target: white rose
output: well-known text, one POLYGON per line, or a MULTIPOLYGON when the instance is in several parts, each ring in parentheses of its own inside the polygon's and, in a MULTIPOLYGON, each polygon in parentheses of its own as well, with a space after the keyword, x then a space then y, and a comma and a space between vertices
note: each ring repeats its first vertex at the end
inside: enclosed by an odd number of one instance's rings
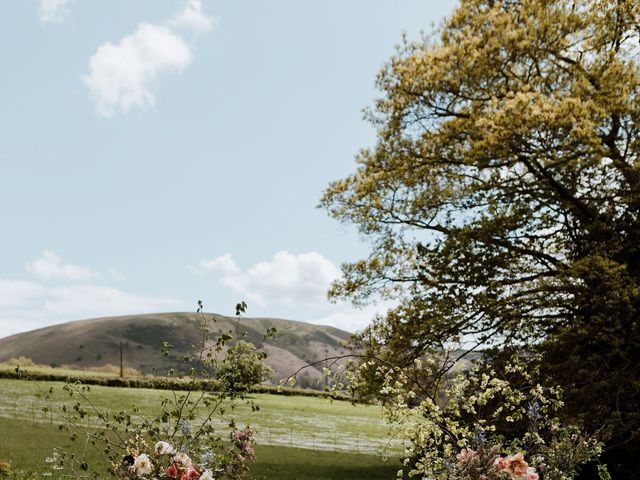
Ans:
POLYGON ((168 443, 163 441, 160 441, 155 444, 154 450, 157 455, 169 455, 175 452, 172 446, 168 443))
POLYGON ((141 454, 136 457, 135 458, 133 466, 137 475, 141 476, 150 474, 152 470, 152 464, 149 458, 146 454, 141 454))
POLYGON ((209 470, 205 470, 199 478, 199 480, 215 480, 215 478, 213 476, 211 471, 209 470))

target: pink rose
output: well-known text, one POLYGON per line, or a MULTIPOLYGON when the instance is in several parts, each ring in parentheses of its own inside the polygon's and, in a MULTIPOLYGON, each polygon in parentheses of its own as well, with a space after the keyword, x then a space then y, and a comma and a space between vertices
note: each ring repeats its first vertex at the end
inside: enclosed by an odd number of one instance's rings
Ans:
POLYGON ((495 459, 494 463, 494 467, 498 470, 500 471, 505 470, 509 468, 509 462, 508 458, 500 457, 499 457, 495 459))
POLYGON ((469 448, 469 449, 463 448, 460 453, 456 455, 456 457, 458 461, 458 468, 463 468, 471 459, 476 453, 475 451, 469 448))
POLYGON ((527 480, 539 480, 539 476, 536 472, 536 469, 532 467, 528 467, 527 470, 527 477, 526 475, 527 480))
POLYGON ((528 464, 525 461, 522 453, 518 453, 509 459, 509 465, 505 470, 513 476, 516 477, 523 477, 527 475, 528 464))
POLYGON ((173 478, 178 478, 180 475, 178 470, 175 465, 170 465, 166 470, 165 472, 168 477, 173 478))

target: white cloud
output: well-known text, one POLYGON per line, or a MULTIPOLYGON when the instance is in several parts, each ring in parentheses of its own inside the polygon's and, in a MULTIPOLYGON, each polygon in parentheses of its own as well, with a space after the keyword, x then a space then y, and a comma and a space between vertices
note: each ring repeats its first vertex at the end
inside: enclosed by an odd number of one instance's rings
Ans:
POLYGON ((98 279, 102 278, 101 274, 87 267, 63 262, 62 258, 53 251, 46 250, 40 257, 27 264, 26 270, 39 278, 47 280, 52 279, 60 279, 65 280, 80 281, 98 279))
POLYGON ((200 263, 200 269, 214 271, 225 277, 241 275, 240 270, 232 258, 231 254, 227 253, 212 260, 203 259, 200 263))
POLYGON ((183 302, 170 298, 148 296, 126 292, 112 287, 96 285, 68 285, 64 286, 48 288, 47 299, 44 306, 45 311, 55 315, 63 315, 69 318, 112 315, 156 312, 181 306, 183 302))
POLYGON ((127 275, 119 270, 114 268, 110 268, 108 271, 109 276, 114 280, 119 282, 126 281, 127 279, 127 275))
POLYGON ((218 22, 216 18, 208 16, 203 13, 202 2, 199 0, 187 0, 184 9, 176 14, 169 22, 169 25, 174 27, 191 29, 194 33, 199 34, 205 33, 213 29, 218 22))
POLYGON ((62 23, 69 14, 69 7, 73 0, 40 0, 38 13, 40 22, 43 24, 56 23, 62 23))
POLYGON ((114 315, 150 313, 171 310, 179 310, 183 308, 183 302, 174 298, 138 294, 103 285, 84 285, 73 284, 61 286, 52 286, 28 281, 0 279, 0 338, 5 336, 54 324, 82 319, 114 315))
POLYGON ((370 324, 373 319, 378 315, 384 315, 387 311, 395 306, 395 302, 381 302, 376 304, 365 306, 367 307, 357 309, 347 304, 343 303, 333 306, 332 312, 325 316, 313 319, 309 323, 320 325, 326 325, 352 332, 360 331, 370 324))
POLYGON ((57 323, 94 317, 125 314, 150 313, 171 310, 179 310, 184 306, 182 301, 171 297, 141 294, 127 291, 107 285, 107 281, 117 281, 124 278, 124 274, 111 268, 106 276, 91 268, 63 262, 62 258, 52 251, 47 250, 38 258, 26 264, 26 271, 37 277, 38 281, 0 278, 0 337, 57 323))
POLYGON ((215 273, 220 284, 226 287, 240 298, 248 301, 252 312, 256 306, 262 312, 257 315, 266 315, 293 319, 319 325, 327 325, 352 332, 358 331, 369 325, 376 315, 382 315, 398 304, 393 301, 379 301, 361 308, 356 308, 346 302, 330 303, 327 298, 327 292, 332 282, 342 274, 333 262, 316 252, 311 252, 297 255, 282 251, 274 255, 271 260, 259 262, 244 270, 237 265, 230 252, 215 258, 202 260, 194 271, 215 273))
POLYGON ((99 113, 107 117, 112 116, 119 108, 124 114, 134 107, 143 109, 155 105, 155 97, 151 90, 153 82, 160 73, 168 71, 180 71, 191 62, 191 50, 183 39, 164 26, 141 23, 133 34, 123 37, 117 45, 108 42, 100 46, 89 61, 89 72, 83 79, 95 101, 99 113))
POLYGON ((204 14, 201 0, 186 0, 184 8, 164 24, 140 23, 133 33, 124 37, 116 44, 107 41, 99 47, 89 60, 88 73, 82 77, 82 81, 89 90, 99 113, 106 117, 112 117, 118 110, 125 114, 134 108, 145 109, 155 105, 154 89, 158 75, 168 72, 181 72, 192 60, 192 48, 176 30, 185 29, 197 34, 202 34, 212 30, 217 22, 215 18, 204 14))
POLYGON ((42 295, 45 290, 43 286, 35 282, 19 280, 10 280, 0 279, 0 308, 15 307, 20 307, 25 305, 35 298, 42 295))
POLYGON ((282 305, 287 307, 302 306, 318 306, 326 304, 326 293, 332 281, 336 279, 340 274, 339 270, 334 263, 327 259, 317 252, 312 252, 296 255, 283 251, 275 254, 271 261, 257 263, 245 271, 241 270, 235 263, 229 253, 210 260, 203 260, 200 264, 201 269, 209 270, 217 273, 222 284, 243 297, 262 306, 275 305, 282 305))

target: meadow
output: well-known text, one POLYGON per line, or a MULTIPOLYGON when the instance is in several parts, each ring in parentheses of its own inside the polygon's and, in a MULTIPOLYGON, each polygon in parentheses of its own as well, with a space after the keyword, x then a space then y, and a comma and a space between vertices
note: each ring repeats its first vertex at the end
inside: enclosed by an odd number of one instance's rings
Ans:
MULTIPOLYGON (((401 441, 388 442, 387 428, 380 417, 380 407, 372 405, 353 405, 349 402, 310 397, 255 394, 248 398, 261 408, 255 412, 248 403, 239 403, 229 410, 226 418, 232 417, 239 425, 252 425, 256 431, 258 461, 252 468, 251 479, 273 478, 320 479, 393 478, 399 466, 398 458, 402 447, 401 441), (385 455, 391 458, 385 462, 385 455)), ((57 402, 69 402, 62 391, 63 382, 38 382, 23 380, 0 379, 0 429, 12 435, 0 437, 0 460, 11 460, 14 469, 30 472, 43 472, 48 468, 43 459, 51 455, 55 446, 66 448, 85 448, 81 445, 72 445, 66 434, 58 430, 59 421, 54 414, 42 412, 44 401, 35 397, 36 392, 52 388, 57 402)), ((131 409, 135 404, 143 414, 152 415, 158 411, 161 400, 173 394, 168 391, 152 389, 91 386, 90 394, 97 407, 113 411, 131 409)), ((86 426, 91 427, 95 419, 90 416, 86 419, 86 426)))
MULTIPOLYGON (((252 467, 246 479, 251 480, 279 479, 284 480, 356 480, 364 478, 371 480, 384 480, 394 478, 399 466, 399 460, 395 458, 384 461, 377 455, 322 451, 285 447, 258 445, 256 449, 257 461, 252 467)), ((77 452, 83 449, 84 445, 71 442, 66 434, 58 430, 55 425, 14 419, 0 418, 0 429, 11 434, 0 436, 0 460, 10 460, 14 470, 23 472, 21 478, 41 478, 42 473, 50 471, 46 459, 52 456, 54 446, 77 452)), ((98 455, 89 455, 89 459, 99 460, 98 455)))

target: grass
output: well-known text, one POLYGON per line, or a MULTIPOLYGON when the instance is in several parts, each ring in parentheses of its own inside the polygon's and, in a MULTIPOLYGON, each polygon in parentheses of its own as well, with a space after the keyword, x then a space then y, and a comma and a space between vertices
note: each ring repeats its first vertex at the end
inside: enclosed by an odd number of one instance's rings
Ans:
MULTIPOLYGON (((259 445, 256 450, 257 458, 256 464, 252 465, 247 480, 265 480, 269 479, 288 480, 357 480, 365 478, 369 480, 380 480, 393 479, 400 465, 397 458, 383 462, 380 456, 339 452, 321 451, 288 447, 259 445)), ((82 443, 70 441, 66 434, 58 430, 55 424, 5 418, 0 418, 0 430, 5 433, 0 436, 0 460, 10 460, 14 470, 37 475, 49 471, 45 458, 51 456, 55 446, 77 454, 85 448, 82 443)), ((102 461, 95 452, 90 451, 86 458, 91 463, 102 461)))
POLYGON ((295 480, 392 480, 396 478, 396 474, 400 467, 400 461, 396 458, 383 462, 379 456, 330 452, 321 452, 284 447, 264 446, 257 449, 257 463, 253 466, 248 478, 252 480, 295 480))
MULTIPOLYGON (((256 431, 256 438, 259 444, 356 453, 365 453, 381 455, 385 452, 398 455, 401 451, 402 441, 395 441, 389 446, 387 428, 380 416, 380 407, 372 405, 353 405, 349 402, 310 397, 285 396, 265 394, 254 394, 249 397, 261 408, 253 412, 251 406, 245 403, 238 403, 234 406, 227 405, 227 420, 230 416, 240 425, 252 425, 256 431)), ((71 406, 68 396, 62 390, 63 382, 37 382, 22 380, 0 379, 0 418, 13 418, 46 423, 55 423, 55 416, 42 414, 43 401, 35 398, 35 392, 53 388, 56 400, 71 406)), ((91 386, 90 396, 98 408, 114 411, 124 410, 131 411, 134 405, 147 415, 154 415, 160 412, 160 403, 163 398, 173 398, 171 391, 139 388, 120 388, 91 386)), ((86 425, 92 425, 93 419, 88 417, 86 425)), ((221 425, 226 424, 224 420, 218 419, 221 425)))
MULTIPOLYGON (((149 388, 165 390, 175 389, 182 390, 190 383, 188 377, 162 376, 147 374, 143 375, 130 369, 125 369, 125 375, 122 379, 118 372, 90 369, 76 369, 60 367, 52 367, 45 365, 25 365, 20 367, 20 372, 16 371, 16 363, 0 363, 0 378, 9 379, 28 379, 37 381, 46 382, 66 381, 70 379, 78 380, 87 385, 98 385, 110 387, 139 388, 149 388)), ((282 386, 263 383, 249 387, 252 393, 262 393, 295 396, 310 396, 322 398, 341 398, 326 391, 306 388, 282 386)))
MULTIPOLYGON (((0 397, 3 409, 0 413, 0 431, 5 432, 0 437, 0 460, 10 460, 14 470, 33 473, 39 475, 50 470, 44 459, 51 456, 55 447, 78 453, 84 449, 82 442, 72 442, 66 433, 59 431, 54 418, 48 418, 36 410, 33 394, 35 384, 26 381, 12 380, 0 380, 0 397)), ((264 444, 265 437, 258 435, 257 462, 251 469, 248 480, 278 479, 283 480, 345 480, 366 478, 370 480, 393 479, 400 465, 397 456, 386 462, 378 455, 339 451, 321 451, 310 449, 313 445, 306 445, 302 448, 264 444)), ((260 412, 251 415, 245 406, 234 413, 238 418, 255 420, 253 426, 259 421, 263 432, 267 424, 273 429, 286 428, 293 445, 303 444, 311 429, 341 428, 341 435, 348 437, 361 429, 363 439, 383 432, 374 408, 361 405, 353 406, 344 402, 332 402, 316 398, 261 395, 256 398, 262 405, 260 412), (287 418, 292 423, 287 428, 287 418)), ((152 390, 97 387, 92 390, 92 395, 101 406, 121 407, 133 398, 140 400, 139 394, 169 393, 152 390)), ((103 461, 95 451, 87 449, 89 464, 103 461)), ((47 382, 40 386, 59 388, 63 384, 47 382)), ((352 450, 356 450, 356 443, 351 443, 352 450)))

